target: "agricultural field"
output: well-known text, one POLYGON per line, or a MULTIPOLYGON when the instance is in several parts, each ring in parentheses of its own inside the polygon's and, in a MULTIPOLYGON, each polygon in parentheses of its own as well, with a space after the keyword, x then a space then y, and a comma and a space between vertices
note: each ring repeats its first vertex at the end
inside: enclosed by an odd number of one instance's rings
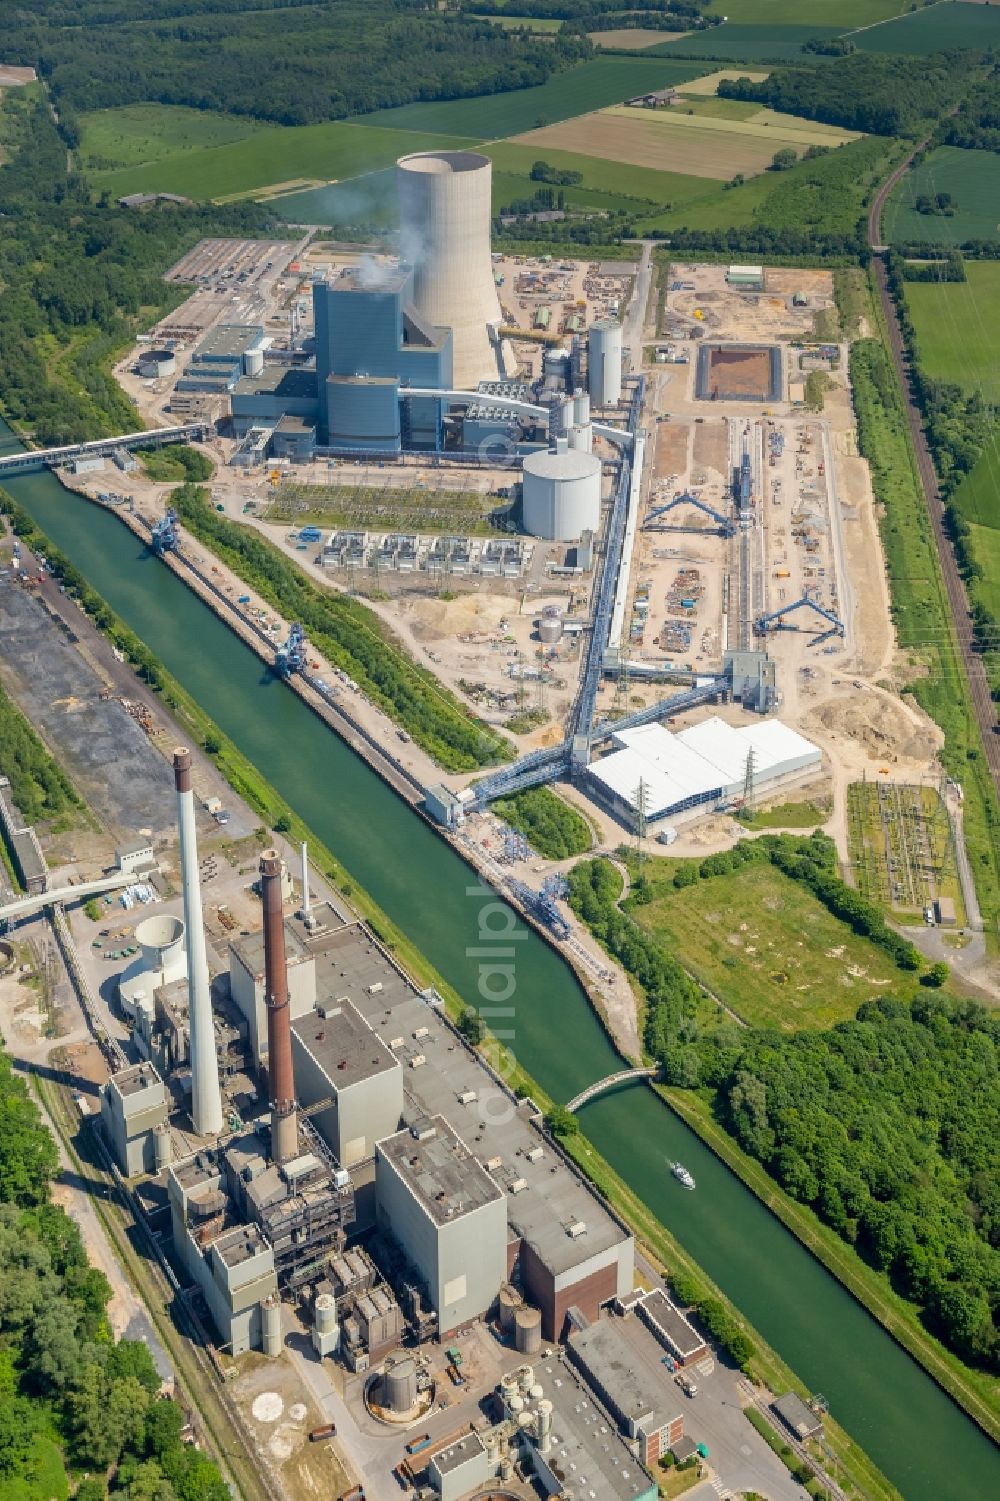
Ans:
POLYGON ((631 28, 624 28, 615 30, 592 31, 587 34, 595 45, 610 49, 634 51, 643 51, 668 41, 673 41, 686 33, 680 32, 670 32, 653 29, 631 28))
POLYGON ((869 900, 908 921, 921 921, 923 909, 942 896, 954 901, 959 927, 965 926, 965 913, 952 831, 947 811, 936 787, 865 782, 852 784, 848 790, 848 824, 849 858, 857 889, 869 900))
POLYGON ((276 184, 300 182, 323 183, 385 167, 407 152, 460 148, 476 142, 414 131, 360 126, 354 123, 332 122, 300 127, 265 126, 242 139, 211 147, 186 150, 143 165, 108 171, 93 171, 88 175, 93 188, 117 196, 140 191, 166 191, 203 199, 248 195, 276 184))
POLYGON ((502 16, 490 15, 473 18, 491 22, 495 26, 508 30, 525 29, 537 34, 556 33, 564 23, 559 19, 517 16, 502 16))
POLYGON ((107 170, 142 165, 181 153, 225 145, 244 139, 269 127, 251 118, 160 104, 139 104, 85 114, 81 118, 81 158, 85 171, 107 170))
POLYGON ((851 34, 851 41, 862 51, 923 55, 954 48, 967 48, 985 51, 1000 44, 1000 11, 988 5, 965 3, 941 3, 909 13, 883 25, 869 27, 851 34))
POLYGON ((1000 154, 984 150, 974 150, 945 146, 931 151, 922 163, 905 175, 892 194, 883 213, 882 232, 886 242, 895 245, 924 242, 950 247, 978 239, 994 240, 1000 237, 1000 154), (952 217, 917 213, 914 206, 918 196, 935 194, 940 191, 949 191, 958 207, 952 217))
POLYGON ((511 92, 453 100, 411 104, 357 117, 358 126, 430 131, 484 139, 499 139, 613 104, 646 92, 685 82, 706 71, 700 63, 645 55, 632 58, 614 56, 597 58, 554 76, 546 84, 511 92))
POLYGON ((832 916, 807 889, 770 865, 752 865, 731 874, 704 880, 678 891, 655 883, 653 901, 632 911, 635 921, 667 946, 691 972, 749 1024, 776 1027, 785 1031, 828 1026, 852 1017, 862 1001, 900 987, 901 973, 887 955, 832 916))
POLYGON ((677 58, 684 56, 729 59, 749 62, 819 62, 836 60, 820 54, 803 54, 802 45, 812 38, 831 39, 842 33, 841 26, 791 24, 781 25, 727 24, 720 27, 688 33, 676 42, 662 44, 642 56, 662 55, 677 58))
POLYGON ((1000 400, 1000 352, 995 334, 1000 322, 1000 262, 967 262, 965 283, 906 283, 906 299, 915 330, 922 368, 932 379, 957 385, 967 392, 979 391, 988 402, 1000 400))
MULTIPOLYGON (((679 86, 678 90, 686 99, 692 96, 708 96, 715 97, 719 83, 723 81, 732 81, 745 76, 754 82, 762 82, 769 76, 767 70, 753 69, 724 69, 717 70, 679 86)), ((740 101, 730 101, 716 100, 717 103, 737 103, 740 101)))
POLYGON ((992 525, 971 524, 971 545, 974 556, 984 570, 984 577, 973 585, 974 598, 986 607, 996 619, 1000 620, 1000 528, 1000 471, 996 467, 1000 457, 994 449, 993 460, 994 468, 984 481, 989 483, 994 521, 992 525))
MULTIPOLYGON (((996 547, 991 546, 988 554, 979 552, 979 529, 1000 529, 1000 439, 996 438, 984 448, 971 473, 967 476, 955 494, 954 502, 972 525, 976 537, 975 556, 982 559, 984 569, 989 572, 991 563, 1000 565, 996 547)), ((1000 584, 1000 566, 996 566, 991 576, 995 586, 1000 584)))
POLYGON ((824 25, 834 18, 840 31, 869 25, 908 13, 914 0, 712 0, 705 8, 706 16, 725 15, 732 22, 747 25, 779 26, 792 23, 807 24, 814 22, 824 25))
POLYGON ((815 144, 835 146, 853 138, 848 133, 759 109, 751 119, 736 122, 710 115, 689 115, 672 109, 650 110, 620 106, 540 129, 515 139, 538 150, 579 148, 588 154, 650 168, 671 168, 684 174, 727 181, 737 172, 748 176, 766 170, 776 151, 788 146, 800 152, 815 144))
POLYGON ((582 188, 660 204, 676 202, 680 197, 686 200, 717 191, 714 182, 708 181, 700 184, 685 174, 630 165, 572 151, 546 150, 543 154, 531 146, 510 141, 489 143, 488 151, 494 163, 494 177, 501 173, 515 175, 527 182, 533 163, 541 158, 556 169, 583 173, 582 188))

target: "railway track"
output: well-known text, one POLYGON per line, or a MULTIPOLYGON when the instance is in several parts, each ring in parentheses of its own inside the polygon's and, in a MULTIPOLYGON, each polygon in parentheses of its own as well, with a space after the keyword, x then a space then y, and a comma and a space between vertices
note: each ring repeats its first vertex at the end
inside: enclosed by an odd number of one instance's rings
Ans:
POLYGON ((968 597, 945 526, 943 503, 920 412, 913 395, 912 374, 895 307, 889 291, 884 247, 881 243, 881 217, 886 200, 911 163, 913 156, 928 145, 925 140, 901 163, 879 188, 869 211, 868 238, 874 258, 875 279, 889 337, 890 350, 901 379, 918 474, 934 537, 953 623, 955 649, 963 665, 970 690, 972 706, 980 730, 985 756, 996 791, 1000 797, 1000 740, 996 709, 982 660, 971 644, 971 613, 968 597))

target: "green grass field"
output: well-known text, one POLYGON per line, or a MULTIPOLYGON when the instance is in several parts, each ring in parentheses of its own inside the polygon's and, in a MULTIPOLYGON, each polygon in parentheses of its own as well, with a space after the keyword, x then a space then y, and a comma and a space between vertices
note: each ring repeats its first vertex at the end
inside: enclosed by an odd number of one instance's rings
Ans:
POLYGON ((887 955, 832 916, 807 889, 770 865, 753 865, 729 875, 702 881, 678 891, 655 882, 653 901, 634 910, 633 917, 642 927, 664 941, 691 972, 747 1022, 789 1031, 807 1027, 825 1027, 853 1016, 862 1001, 907 983, 887 955))
POLYGON ((81 157, 85 171, 104 170, 141 165, 185 152, 229 144, 268 128, 252 118, 159 104, 140 104, 89 113, 81 117, 81 157))
POLYGON ((562 20, 556 19, 526 17, 522 16, 491 16, 475 17, 489 22, 494 25, 506 29, 526 29, 540 34, 557 32, 563 25, 562 20))
POLYGON ((994 402, 1000 397, 1000 349, 997 344, 996 330, 1000 320, 1000 262, 970 262, 966 266, 967 281, 963 283, 906 283, 906 299, 914 326, 923 370, 933 379, 958 385, 968 392, 979 390, 986 400, 994 402))
POLYGON ((989 609, 996 619, 1000 619, 1000 473, 995 470, 990 482, 994 521, 992 525, 973 524, 971 528, 973 553, 984 570, 984 578, 975 583, 973 590, 976 599, 989 609))
POLYGON ((988 4, 940 3, 905 15, 885 24, 852 33, 851 40, 862 51, 924 55, 953 48, 984 50, 1000 45, 1000 11, 988 4))
POLYGON ((554 76, 546 84, 522 90, 463 99, 412 104, 357 117, 358 125, 429 131, 495 140, 607 106, 648 91, 680 83, 707 71, 700 64, 671 59, 651 58, 646 54, 632 58, 616 56, 600 57, 554 76))
POLYGON ((839 25, 811 24, 756 25, 730 23, 710 30, 694 31, 672 43, 665 43, 642 55, 645 59, 655 55, 679 58, 685 56, 715 58, 748 62, 820 62, 833 60, 822 55, 802 53, 802 43, 812 38, 832 38, 841 34, 843 28, 839 25))
MULTIPOLYGON (((1000 529, 1000 438, 994 437, 993 441, 985 447, 972 471, 966 478, 955 494, 954 502, 975 528, 1000 529)), ((1000 585, 1000 565, 992 571, 992 577, 1000 585)), ((983 554, 983 566, 989 574, 991 566, 983 554)), ((989 554, 993 561, 1000 564, 993 549, 989 554)), ((975 556, 980 557, 979 544, 977 539, 975 556)))
POLYGON ((896 245, 921 242, 952 246, 974 239, 996 240, 1000 235, 1000 155, 986 150, 970 150, 947 146, 931 151, 922 163, 904 177, 892 194, 883 214, 882 233, 886 242, 896 245), (940 191, 949 191, 958 206, 953 217, 919 214, 913 207, 918 196, 935 194, 940 191))
POLYGON ((196 198, 215 198, 252 192, 275 184, 303 179, 326 180, 355 176, 389 165, 406 152, 463 147, 476 142, 409 130, 369 127, 341 121, 302 127, 265 127, 242 140, 203 149, 190 149, 141 166, 90 173, 93 188, 117 196, 140 191, 169 191, 196 198))
POLYGON ((832 20, 840 30, 865 26, 903 14, 909 10, 912 0, 712 0, 704 9, 707 16, 726 15, 732 24, 774 26, 817 23, 826 27, 832 20))

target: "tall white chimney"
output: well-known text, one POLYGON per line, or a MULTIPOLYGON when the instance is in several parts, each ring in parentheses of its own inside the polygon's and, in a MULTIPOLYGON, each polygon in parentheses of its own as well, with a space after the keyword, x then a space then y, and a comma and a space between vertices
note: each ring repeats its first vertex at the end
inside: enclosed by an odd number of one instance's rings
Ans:
POLYGON ((303 919, 308 919, 310 912, 310 896, 308 863, 307 844, 305 840, 300 843, 302 899, 301 904, 301 915, 303 919))
POLYGON ((400 210, 400 252, 403 260, 415 268, 413 300, 420 315, 432 324, 452 329, 453 378, 456 389, 474 389, 478 381, 497 377, 500 363, 488 329, 500 325, 502 317, 491 257, 491 194, 492 164, 490 158, 473 151, 413 153, 396 162, 400 210))
POLYGON ((221 1133, 223 1119, 201 900, 190 750, 178 747, 174 752, 173 760, 180 840, 180 850, 188 976, 190 1046, 192 1081, 192 1120, 196 1134, 207 1136, 221 1133))

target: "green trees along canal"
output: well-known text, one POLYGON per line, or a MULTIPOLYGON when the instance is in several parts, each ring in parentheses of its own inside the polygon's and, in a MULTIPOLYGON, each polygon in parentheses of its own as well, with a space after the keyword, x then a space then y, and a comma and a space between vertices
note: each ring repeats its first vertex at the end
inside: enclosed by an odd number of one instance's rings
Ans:
MULTIPOLYGON (((9 489, 38 523, 214 718, 457 990, 471 1003, 480 1004, 481 919, 494 894, 481 889, 467 866, 281 683, 262 673, 260 661, 111 515, 73 498, 47 473, 10 482, 9 489)), ((585 1107, 580 1124, 597 1148, 813 1390, 825 1393, 834 1414, 910 1501, 977 1501, 1000 1492, 1000 1460, 990 1441, 714 1155, 641 1083, 606 1096, 585 1107), (699 1183, 696 1194, 680 1191, 667 1166, 676 1157, 687 1163, 699 1183)), ((587 1084, 616 1070, 621 1064, 572 972, 546 943, 519 923, 513 949, 512 1045, 520 1062, 556 1100, 567 1101, 587 1084)))

